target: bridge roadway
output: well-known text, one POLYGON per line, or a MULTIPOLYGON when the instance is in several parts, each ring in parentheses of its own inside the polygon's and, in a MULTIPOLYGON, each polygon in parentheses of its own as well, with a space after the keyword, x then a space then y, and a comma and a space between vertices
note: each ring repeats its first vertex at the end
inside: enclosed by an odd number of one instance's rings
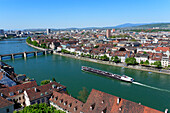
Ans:
POLYGON ((15 56, 18 55, 22 55, 22 57, 27 58, 27 54, 32 54, 33 52, 34 56, 38 56, 38 53, 42 53, 41 52, 45 55, 51 53, 52 55, 53 51, 54 50, 39 50, 41 51, 37 51, 25 52, 16 53, 8 54, 0 55, 0 59, 1 61, 3 57, 11 56, 10 57, 12 58, 10 59, 15 59, 15 56))

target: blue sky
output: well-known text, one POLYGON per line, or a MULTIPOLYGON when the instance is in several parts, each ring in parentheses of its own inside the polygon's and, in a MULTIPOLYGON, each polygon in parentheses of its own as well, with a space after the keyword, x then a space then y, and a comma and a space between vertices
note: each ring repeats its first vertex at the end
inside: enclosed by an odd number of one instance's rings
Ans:
POLYGON ((170 22, 170 0, 0 0, 0 28, 7 29, 14 29, 37 28, 59 28, 82 27, 94 27, 113 26, 126 23, 141 23, 164 22, 170 22))

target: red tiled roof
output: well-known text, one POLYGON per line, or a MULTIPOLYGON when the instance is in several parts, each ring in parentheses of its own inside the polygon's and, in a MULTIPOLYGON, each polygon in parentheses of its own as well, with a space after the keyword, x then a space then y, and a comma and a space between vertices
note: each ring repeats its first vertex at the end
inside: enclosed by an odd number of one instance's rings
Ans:
POLYGON ((27 88, 26 92, 30 100, 34 100, 42 97, 43 96, 52 94, 53 90, 57 91, 61 91, 66 88, 66 87, 62 85, 57 83, 58 82, 52 82, 45 85, 39 86, 38 86, 34 88, 28 89, 27 88), (35 91, 35 89, 36 88, 37 91, 35 91), (54 86, 56 87, 53 87, 54 86))
POLYGON ((143 105, 141 105, 137 103, 127 100, 111 95, 94 89, 93 88, 88 98, 86 103, 84 105, 81 111, 85 113, 101 113, 102 111, 108 113, 121 113, 119 112, 124 113, 163 113, 163 112, 147 107, 143 105), (116 102, 118 101, 119 103, 116 102), (119 98, 119 102, 118 100, 119 98), (91 106, 91 110, 90 108, 91 106))
POLYGON ((12 92, 15 94, 12 96, 20 95, 18 94, 24 93, 22 92, 28 88, 31 88, 37 86, 37 85, 36 81, 32 81, 32 82, 25 83, 17 85, 14 86, 1 89, 0 88, 0 93, 4 93, 2 94, 7 97, 12 97, 8 94, 12 92), (21 92, 19 92, 20 89, 21 92))
POLYGON ((2 108, 10 106, 14 104, 13 102, 9 101, 6 99, 0 96, 0 108, 2 108))
POLYGON ((170 48, 168 47, 158 47, 153 50, 160 51, 161 51, 165 52, 170 50, 170 48))
POLYGON ((50 102, 51 101, 59 106, 64 109, 70 112, 73 112, 80 113, 80 109, 81 110, 83 106, 83 102, 80 101, 68 95, 68 94, 56 92, 57 91, 53 91, 53 96, 52 97, 54 98, 50 98, 50 102), (73 110, 76 108, 76 111, 73 110))

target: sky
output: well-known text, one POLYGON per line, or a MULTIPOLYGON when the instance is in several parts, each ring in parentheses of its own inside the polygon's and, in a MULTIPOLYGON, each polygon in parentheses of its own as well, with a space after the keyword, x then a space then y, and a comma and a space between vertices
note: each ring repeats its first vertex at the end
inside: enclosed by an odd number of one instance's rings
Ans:
POLYGON ((78 28, 89 27, 101 27, 114 26, 126 23, 149 23, 166 22, 170 22, 170 0, 0 0, 0 29, 20 29, 53 28, 70 28, 74 27, 78 28))

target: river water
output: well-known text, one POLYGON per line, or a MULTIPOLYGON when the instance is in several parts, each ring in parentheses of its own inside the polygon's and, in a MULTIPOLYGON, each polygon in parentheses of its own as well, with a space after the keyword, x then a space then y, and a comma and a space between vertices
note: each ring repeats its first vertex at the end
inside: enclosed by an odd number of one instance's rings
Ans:
MULTIPOLYGON (((55 55, 43 55, 36 57, 30 57, 26 59, 20 58, 13 60, 7 59, 3 61, 9 64, 14 67, 17 74, 26 74, 27 77, 34 78, 39 85, 42 80, 55 78, 57 82, 59 82, 67 87, 68 91, 73 97, 77 97, 78 93, 82 88, 82 87, 86 87, 90 92, 92 88, 111 94, 116 96, 142 104, 155 109, 163 111, 167 108, 170 110, 170 76, 162 74, 154 73, 150 73, 142 71, 112 66, 105 65, 83 61, 66 57, 55 55), (81 66, 88 66, 106 71, 122 75, 124 74, 131 77, 135 79, 135 83, 127 83, 112 79, 93 74, 81 71, 81 66)), ((26 45, 25 40, 8 40, 4 41, 0 41, 0 54, 4 54, 21 52, 26 51, 34 51, 36 50, 26 45)))

